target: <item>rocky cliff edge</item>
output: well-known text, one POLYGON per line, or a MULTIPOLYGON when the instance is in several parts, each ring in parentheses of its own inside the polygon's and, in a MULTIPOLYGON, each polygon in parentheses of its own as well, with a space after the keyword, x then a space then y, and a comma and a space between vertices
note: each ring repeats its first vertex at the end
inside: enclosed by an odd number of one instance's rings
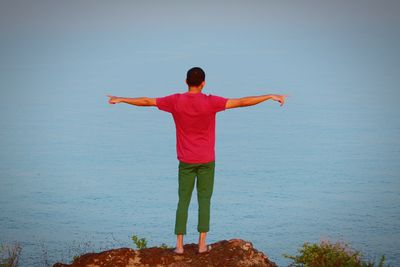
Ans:
POLYGON ((265 254, 255 249, 252 243, 241 239, 232 239, 228 240, 224 240, 211 244, 212 249, 208 253, 200 254, 197 253, 198 245, 193 243, 184 245, 184 254, 180 255, 173 252, 173 248, 168 248, 154 247, 137 250, 129 248, 123 248, 113 249, 97 253, 90 253, 84 254, 75 259, 71 264, 55 263, 53 267, 140 267, 156 267, 160 266, 177 267, 206 267, 210 266, 223 267, 257 267, 278 267, 275 263, 270 261, 265 254))

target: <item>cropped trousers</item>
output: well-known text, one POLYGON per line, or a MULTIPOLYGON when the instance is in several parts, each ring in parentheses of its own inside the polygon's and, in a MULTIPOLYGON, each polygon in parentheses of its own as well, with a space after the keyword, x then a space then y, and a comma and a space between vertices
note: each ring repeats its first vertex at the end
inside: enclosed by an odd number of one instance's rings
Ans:
POLYGON ((215 166, 215 161, 204 163, 192 164, 179 161, 179 171, 178 175, 179 183, 179 187, 178 191, 179 199, 176 212, 175 231, 175 235, 181 234, 186 235, 186 226, 188 218, 188 210, 195 182, 196 182, 196 186, 198 203, 198 223, 197 228, 198 232, 208 232, 210 223, 210 204, 213 191, 215 166))

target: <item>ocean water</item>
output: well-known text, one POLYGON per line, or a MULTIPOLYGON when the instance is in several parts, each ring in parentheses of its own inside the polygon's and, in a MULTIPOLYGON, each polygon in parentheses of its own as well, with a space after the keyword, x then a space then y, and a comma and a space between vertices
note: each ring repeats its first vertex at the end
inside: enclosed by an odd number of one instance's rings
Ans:
MULTIPOLYGON (((256 106, 227 110, 217 114, 216 174, 212 204, 210 232, 207 237, 208 244, 225 239, 240 238, 250 241, 281 267, 288 264, 282 253, 295 254, 303 242, 317 242, 321 240, 346 241, 355 249, 362 251, 368 259, 377 259, 385 253, 388 263, 397 264, 400 259, 400 187, 399 142, 400 124, 394 106, 371 105, 372 99, 365 97, 355 105, 352 101, 357 97, 350 93, 347 100, 333 95, 325 99, 317 94, 290 94, 284 106, 270 100, 256 106)), ((60 91, 23 98, 17 107, 9 102, 4 105, 1 120, 0 228, 2 242, 18 241, 22 244, 21 266, 38 266, 45 258, 46 250, 49 262, 63 261, 68 262, 77 251, 85 252, 85 244, 96 251, 122 246, 135 247, 129 236, 134 234, 147 239, 150 247, 164 243, 175 246, 174 224, 177 201, 177 162, 175 148, 175 131, 172 116, 153 107, 137 107, 126 104, 109 105, 105 95, 60 91)), ((185 243, 197 243, 197 198, 194 190, 190 208, 185 243)), ((219 90, 216 94, 229 96, 230 92, 219 90)), ((185 92, 184 86, 175 92, 185 92)), ((203 89, 205 93, 215 93, 210 90, 203 89)))

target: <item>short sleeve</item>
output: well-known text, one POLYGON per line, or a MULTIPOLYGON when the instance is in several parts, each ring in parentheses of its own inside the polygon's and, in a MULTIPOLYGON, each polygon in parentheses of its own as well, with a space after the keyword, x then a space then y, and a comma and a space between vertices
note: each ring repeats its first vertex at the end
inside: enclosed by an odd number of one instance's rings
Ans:
POLYGON ((210 94, 210 100, 213 111, 216 112, 222 111, 226 109, 226 104, 228 100, 229 99, 224 97, 213 95, 210 94))
POLYGON ((172 94, 167 96, 156 98, 156 104, 158 108, 160 110, 172 113, 175 109, 175 104, 178 94, 172 94))

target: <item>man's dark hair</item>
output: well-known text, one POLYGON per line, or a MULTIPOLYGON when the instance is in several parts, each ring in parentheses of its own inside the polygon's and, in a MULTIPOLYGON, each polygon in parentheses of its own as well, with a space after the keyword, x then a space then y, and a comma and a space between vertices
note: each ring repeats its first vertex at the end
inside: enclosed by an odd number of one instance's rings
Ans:
POLYGON ((205 72, 199 67, 195 67, 188 70, 186 79, 189 86, 199 86, 205 79, 205 72))

